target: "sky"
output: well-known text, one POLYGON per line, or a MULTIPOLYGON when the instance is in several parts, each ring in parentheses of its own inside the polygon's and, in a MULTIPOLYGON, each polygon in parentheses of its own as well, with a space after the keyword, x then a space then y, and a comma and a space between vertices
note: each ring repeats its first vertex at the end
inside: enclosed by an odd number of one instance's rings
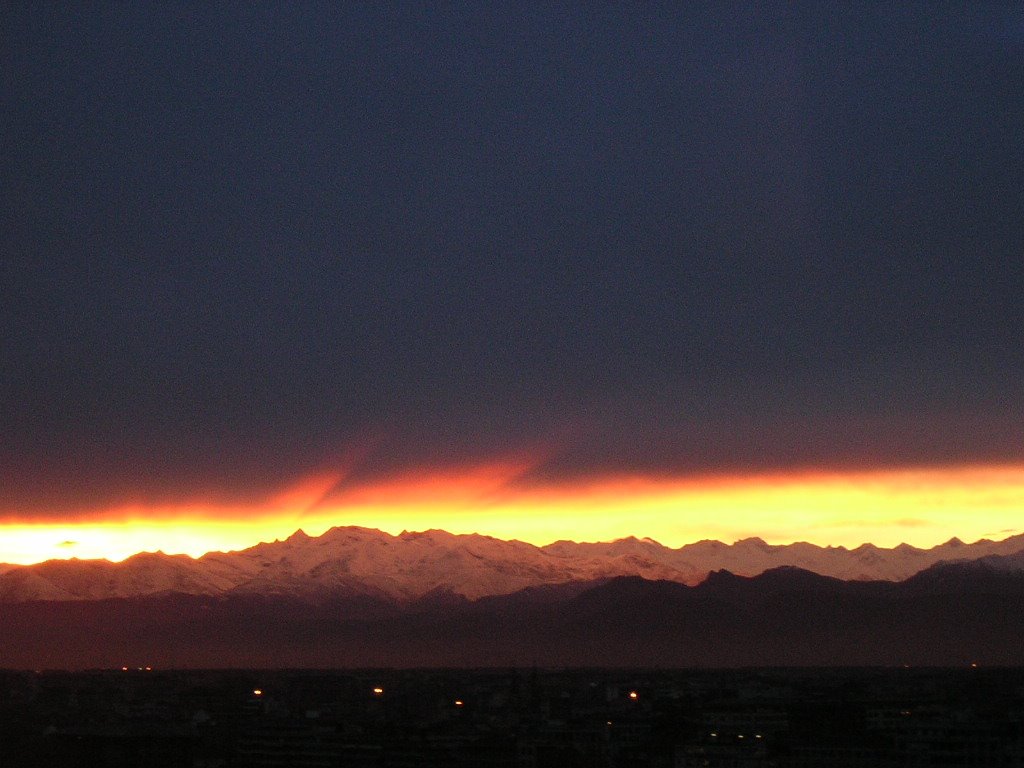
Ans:
POLYGON ((967 540, 1017 533, 1024 499, 1024 11, 1018 3, 620 3, 304 3, 4 4, 0 21, 0 562, 124 555, 146 548, 199 553, 337 525, 478 532, 537 542, 648 536, 675 546, 703 538, 931 545, 956 535, 967 540))

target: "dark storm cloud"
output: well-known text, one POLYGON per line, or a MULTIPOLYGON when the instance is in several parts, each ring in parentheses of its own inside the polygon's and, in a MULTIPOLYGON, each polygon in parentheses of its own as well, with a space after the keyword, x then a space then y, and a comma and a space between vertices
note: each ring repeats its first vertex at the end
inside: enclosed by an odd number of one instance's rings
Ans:
POLYGON ((669 471, 735 466, 1019 458, 1024 214, 1022 11, 1011 6, 910 4, 854 7, 644 4, 613 9, 459 5, 440 7, 401 5, 204 6, 3 9, 0 302, 0 505, 8 510, 138 499, 253 496, 363 444, 374 445, 361 472, 538 449, 547 457, 538 476, 622 469, 669 471))

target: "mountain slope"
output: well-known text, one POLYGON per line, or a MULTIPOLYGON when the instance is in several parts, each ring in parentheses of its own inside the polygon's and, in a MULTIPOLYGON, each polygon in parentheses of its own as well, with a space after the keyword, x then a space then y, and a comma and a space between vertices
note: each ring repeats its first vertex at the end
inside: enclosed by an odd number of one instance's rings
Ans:
POLYGON ((982 574, 970 569, 955 569, 923 591, 914 582, 844 581, 784 567, 751 578, 720 571, 695 588, 675 582, 623 577, 572 587, 540 588, 478 600, 417 601, 403 606, 354 595, 313 604, 296 597, 256 595, 206 596, 174 594, 93 601, 33 601, 0 605, 0 668, 83 668, 151 665, 158 667, 228 667, 617 666, 621 667, 915 665, 1019 665, 1024 663, 1024 574, 1009 572, 995 590, 982 574))

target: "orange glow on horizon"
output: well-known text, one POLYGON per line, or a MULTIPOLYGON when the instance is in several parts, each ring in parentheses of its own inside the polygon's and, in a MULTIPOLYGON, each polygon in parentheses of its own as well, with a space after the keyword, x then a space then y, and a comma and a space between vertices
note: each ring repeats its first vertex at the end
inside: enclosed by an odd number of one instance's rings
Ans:
POLYGON ((610 540, 632 535, 651 538, 673 548, 705 538, 730 542, 755 535, 776 544, 798 541, 853 547, 865 542, 888 547, 904 542, 926 548, 956 536, 967 541, 988 538, 1001 539, 1021 531, 1019 517, 1024 507, 1024 464, 838 472, 816 472, 676 477, 620 476, 534 486, 520 482, 529 466, 519 461, 407 474, 336 490, 342 475, 323 474, 309 477, 256 505, 198 504, 118 507, 91 517, 61 523, 6 519, 0 526, 0 563, 32 563, 55 558, 103 558, 118 561, 144 550, 199 556, 209 551, 242 549, 263 541, 284 538, 300 529, 315 536, 335 526, 356 525, 396 534, 404 530, 444 529, 453 533, 476 533, 542 545, 562 538, 580 541, 610 540))

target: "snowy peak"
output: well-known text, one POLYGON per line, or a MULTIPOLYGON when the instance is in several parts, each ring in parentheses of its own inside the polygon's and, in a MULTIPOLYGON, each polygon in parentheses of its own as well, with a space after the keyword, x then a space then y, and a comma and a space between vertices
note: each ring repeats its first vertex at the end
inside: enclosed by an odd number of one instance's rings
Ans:
POLYGON ((263 594, 296 596, 319 602, 334 595, 358 595, 399 602, 415 601, 430 595, 452 595, 469 599, 508 594, 532 587, 633 576, 696 585, 717 571, 750 578, 777 568, 795 568, 842 580, 904 580, 942 561, 1014 556, 1024 550, 1024 534, 1001 541, 982 540, 968 545, 956 538, 926 551, 905 544, 889 549, 865 543, 857 548, 821 547, 804 542, 774 546, 755 536, 730 544, 707 540, 672 549, 650 539, 628 537, 609 542, 560 541, 541 547, 515 540, 508 541, 477 534, 453 534, 442 530, 404 531, 396 536, 374 529, 348 526, 332 528, 316 538, 300 530, 286 538, 233 552, 211 552, 198 559, 155 553, 140 553, 122 562, 66 560, 0 569, 0 601, 79 600, 142 596, 174 592, 199 595, 263 594))

